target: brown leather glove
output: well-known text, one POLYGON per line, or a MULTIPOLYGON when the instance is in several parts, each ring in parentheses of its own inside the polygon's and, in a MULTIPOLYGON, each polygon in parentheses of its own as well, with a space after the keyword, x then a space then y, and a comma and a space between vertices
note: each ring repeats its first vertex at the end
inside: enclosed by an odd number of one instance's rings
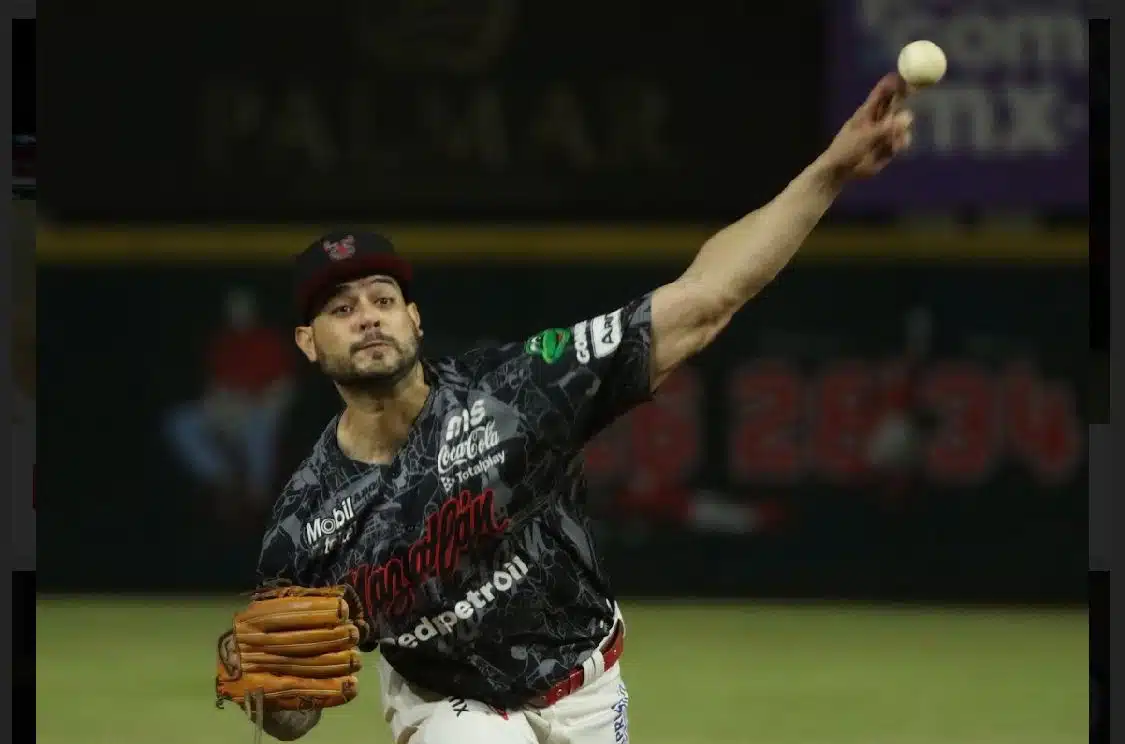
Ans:
POLYGON ((217 707, 230 699, 260 721, 263 713, 272 710, 304 710, 340 706, 355 698, 357 691, 356 673, 361 667, 361 658, 357 646, 369 631, 357 599, 350 587, 309 588, 287 587, 258 589, 247 609, 235 615, 232 629, 218 639, 217 707))

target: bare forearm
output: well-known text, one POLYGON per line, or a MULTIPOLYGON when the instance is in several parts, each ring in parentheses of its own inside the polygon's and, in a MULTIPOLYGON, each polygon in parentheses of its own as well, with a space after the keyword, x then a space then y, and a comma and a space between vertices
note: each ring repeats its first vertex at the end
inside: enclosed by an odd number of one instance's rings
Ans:
POLYGON ((271 711, 266 714, 263 721, 263 730, 270 736, 280 741, 293 741, 305 735, 320 721, 321 710, 297 711, 278 710, 280 711, 271 711))
POLYGON ((705 243, 685 275, 720 304, 722 314, 733 313, 765 287, 789 262, 832 204, 842 187, 842 180, 835 171, 817 160, 802 172, 772 201, 722 230, 705 243))

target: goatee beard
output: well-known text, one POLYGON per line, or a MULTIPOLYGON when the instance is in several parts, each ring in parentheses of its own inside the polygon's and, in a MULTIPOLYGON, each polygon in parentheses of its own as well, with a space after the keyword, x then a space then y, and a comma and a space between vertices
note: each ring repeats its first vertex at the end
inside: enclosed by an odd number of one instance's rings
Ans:
POLYGON ((359 375, 351 377, 339 378, 334 381, 339 387, 365 395, 377 397, 381 397, 392 392, 396 386, 408 377, 418 362, 416 355, 391 373, 365 376, 359 375))
MULTIPOLYGON (((421 349, 420 339, 415 339, 414 351, 409 357, 404 357, 402 363, 391 372, 365 375, 357 374, 347 374, 336 376, 328 375, 337 386, 367 396, 381 397, 393 392, 396 386, 408 377, 416 367, 420 358, 421 349)), ((396 351, 401 348, 396 346, 396 351)))

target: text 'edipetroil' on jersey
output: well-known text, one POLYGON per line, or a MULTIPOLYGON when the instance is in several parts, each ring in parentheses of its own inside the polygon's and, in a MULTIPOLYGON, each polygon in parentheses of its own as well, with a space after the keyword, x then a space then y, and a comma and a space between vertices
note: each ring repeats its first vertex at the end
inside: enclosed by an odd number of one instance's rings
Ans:
POLYGON ((620 309, 611 313, 599 316, 590 321, 582 321, 576 324, 573 330, 575 342, 576 358, 580 363, 585 364, 590 362, 592 349, 594 358, 604 358, 612 354, 621 343, 623 334, 622 321, 622 313, 620 309))
POLYGON ((498 600, 499 595, 510 592, 527 574, 529 568, 519 556, 513 556, 512 560, 493 572, 492 578, 475 589, 468 591, 463 598, 455 603, 452 609, 422 619, 410 632, 402 634, 394 639, 385 639, 384 643, 410 648, 414 648, 421 642, 426 642, 437 636, 453 633, 459 622, 469 620, 498 600))

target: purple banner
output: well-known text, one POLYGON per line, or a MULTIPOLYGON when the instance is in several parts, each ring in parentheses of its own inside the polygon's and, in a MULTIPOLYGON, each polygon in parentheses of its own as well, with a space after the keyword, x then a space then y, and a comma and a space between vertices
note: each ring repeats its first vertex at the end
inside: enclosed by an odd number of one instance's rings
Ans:
POLYGON ((833 0, 827 75, 829 125, 834 132, 864 99, 875 80, 894 68, 899 50, 912 40, 929 39, 944 48, 950 66, 941 84, 918 93, 909 104, 917 116, 912 151, 877 178, 848 190, 840 205, 853 209, 1045 208, 1070 210, 1087 208, 1088 191, 1088 28, 1082 3, 1070 0, 833 0))

